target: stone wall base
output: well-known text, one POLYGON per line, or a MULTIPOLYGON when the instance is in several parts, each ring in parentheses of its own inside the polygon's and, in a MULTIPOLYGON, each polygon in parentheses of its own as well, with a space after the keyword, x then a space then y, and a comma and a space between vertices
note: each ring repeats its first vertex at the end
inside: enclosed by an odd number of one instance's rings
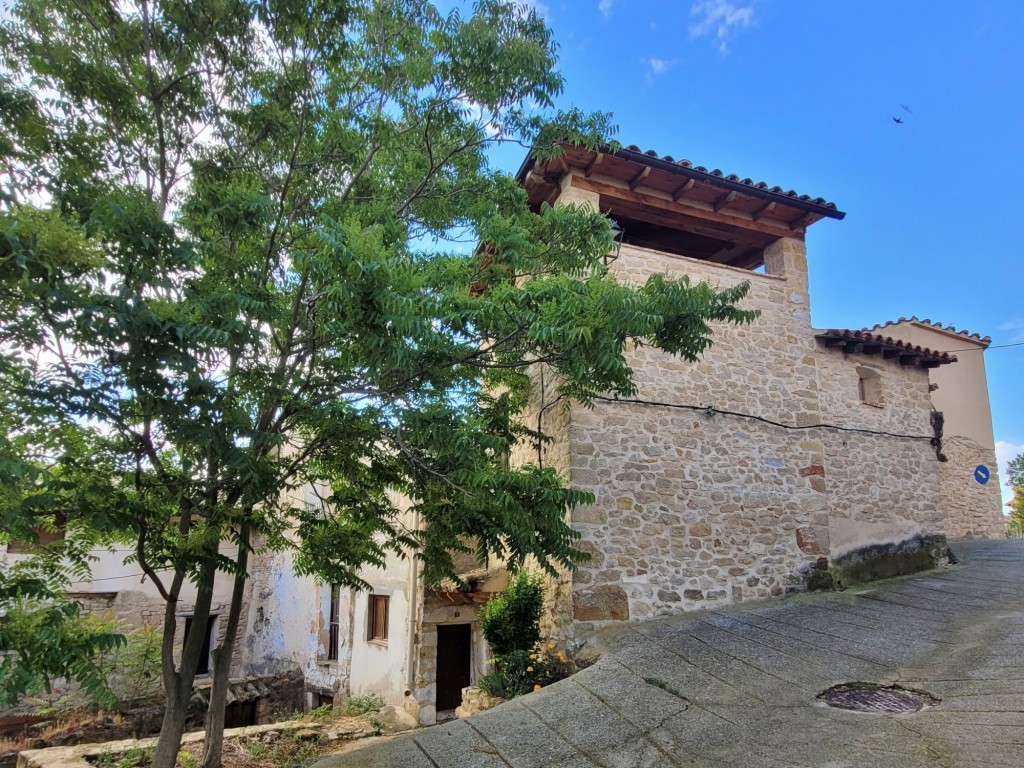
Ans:
POLYGON ((947 536, 936 534, 913 537, 899 542, 862 547, 833 560, 829 569, 837 586, 861 583, 912 573, 932 568, 945 561, 948 551, 947 536))

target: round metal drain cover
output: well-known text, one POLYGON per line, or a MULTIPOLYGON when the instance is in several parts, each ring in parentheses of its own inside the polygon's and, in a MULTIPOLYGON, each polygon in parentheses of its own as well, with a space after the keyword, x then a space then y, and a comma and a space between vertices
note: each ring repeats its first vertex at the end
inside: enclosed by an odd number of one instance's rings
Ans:
POLYGON ((935 705, 939 701, 925 692, 905 689, 897 685, 883 686, 870 683, 849 683, 832 687, 817 697, 832 707, 858 711, 894 714, 913 714, 928 706, 935 705))

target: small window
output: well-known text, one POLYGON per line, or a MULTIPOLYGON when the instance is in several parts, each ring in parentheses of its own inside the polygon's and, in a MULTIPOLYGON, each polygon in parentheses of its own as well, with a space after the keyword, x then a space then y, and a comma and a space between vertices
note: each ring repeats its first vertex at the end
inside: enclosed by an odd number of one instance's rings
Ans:
POLYGON ((870 368, 858 367, 857 371, 859 378, 858 385, 860 402, 873 405, 880 405, 882 401, 881 376, 878 372, 870 368))
POLYGON ((368 640, 371 642, 386 643, 388 638, 389 600, 389 596, 379 595, 370 595, 369 604, 368 640))
MULTIPOLYGON (((210 674, 211 664, 211 652, 216 629, 216 616, 210 616, 208 623, 206 636, 200 654, 199 663, 196 672, 196 676, 205 675, 210 674)), ((186 643, 192 629, 194 617, 190 616, 185 618, 185 622, 183 640, 183 644, 186 643)))
POLYGON ((340 584, 332 584, 330 591, 330 610, 328 631, 329 635, 327 660, 331 661, 338 661, 340 652, 340 584))

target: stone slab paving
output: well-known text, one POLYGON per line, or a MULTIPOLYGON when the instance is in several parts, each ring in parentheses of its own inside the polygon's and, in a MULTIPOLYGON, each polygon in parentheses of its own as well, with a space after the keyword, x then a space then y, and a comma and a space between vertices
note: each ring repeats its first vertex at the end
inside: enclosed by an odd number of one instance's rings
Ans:
POLYGON ((616 627, 595 637, 600 660, 571 678, 468 719, 438 726, 315 762, 315 768, 541 768, 653 768, 659 765, 760 768, 941 768, 987 766, 1024 767, 1024 541, 955 542, 961 564, 840 593, 811 595, 616 627), (894 715, 854 712, 825 706, 815 696, 833 685, 857 680, 924 690, 942 701, 914 715, 894 715))

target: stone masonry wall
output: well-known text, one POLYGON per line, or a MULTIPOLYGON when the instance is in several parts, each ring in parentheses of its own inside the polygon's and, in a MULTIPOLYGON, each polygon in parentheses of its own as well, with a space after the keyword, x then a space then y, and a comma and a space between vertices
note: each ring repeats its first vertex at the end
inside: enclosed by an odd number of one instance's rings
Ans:
POLYGON ((820 422, 816 373, 816 343, 811 334, 802 244, 786 242, 769 255, 791 270, 790 277, 758 274, 625 245, 614 266, 621 279, 640 284, 656 271, 705 279, 723 288, 747 280, 751 291, 742 306, 762 311, 750 326, 716 326, 713 346, 693 364, 648 348, 630 351, 639 389, 638 399, 696 407, 692 409, 605 401, 592 410, 574 409, 570 434, 573 484, 596 494, 595 504, 575 510, 573 521, 594 557, 575 574, 572 593, 574 629, 585 631, 592 623, 618 619, 641 619, 686 609, 796 591, 805 572, 822 552, 818 538, 827 538, 829 505, 822 478, 824 448, 812 433, 784 429, 761 421, 700 410, 705 406, 742 413, 797 427, 820 422))
POLYGON ((898 437, 823 429, 820 433, 826 456, 824 479, 830 496, 830 554, 834 558, 865 546, 903 541, 919 534, 944 533, 944 516, 940 498, 940 463, 930 442, 932 435, 928 371, 916 366, 901 366, 895 361, 859 354, 846 355, 842 351, 820 347, 817 367, 822 419, 826 423, 909 436, 898 437), (862 403, 858 386, 860 375, 873 373, 878 377, 881 395, 878 403, 862 403))
POLYGON ((857 367, 882 363, 862 354, 847 358, 820 345, 811 329, 803 242, 783 239, 766 251, 767 274, 759 274, 625 245, 613 267, 621 279, 640 284, 652 273, 685 274, 724 288, 746 279, 751 289, 742 306, 762 312, 750 326, 716 326, 713 346, 692 364, 648 348, 629 351, 642 402, 601 402, 594 410, 573 409, 569 431, 572 484, 595 493, 595 504, 575 510, 572 521, 592 557, 572 578, 571 615, 563 634, 571 650, 593 626, 613 620, 642 619, 673 612, 798 591, 817 558, 871 541, 899 542, 905 535, 943 532, 938 497, 938 464, 931 446, 927 371, 889 361, 883 364, 886 398, 879 408, 859 402, 857 367), (839 431, 816 426, 823 423, 921 436, 920 440, 839 431))
POLYGON ((946 437, 943 442, 943 451, 949 461, 940 466, 941 501, 946 517, 946 526, 948 538, 1004 538, 1006 534, 1006 522, 1001 513, 1002 504, 995 452, 979 445, 966 437, 946 437), (974 469, 983 464, 991 470, 991 477, 987 483, 981 484, 974 478, 974 469))

